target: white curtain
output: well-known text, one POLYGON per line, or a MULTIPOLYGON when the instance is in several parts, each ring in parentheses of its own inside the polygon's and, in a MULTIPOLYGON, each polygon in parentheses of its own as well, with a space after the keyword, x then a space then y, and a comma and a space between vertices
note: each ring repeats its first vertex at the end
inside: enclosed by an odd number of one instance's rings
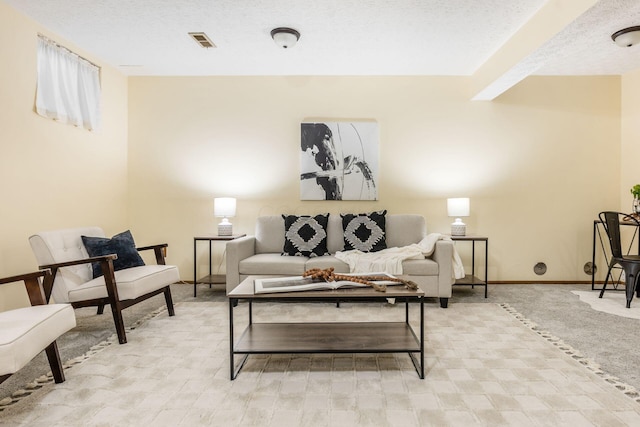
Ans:
POLYGON ((38 45, 36 111, 42 116, 57 120, 90 130, 98 130, 100 122, 100 68, 94 65, 66 49, 43 37, 38 37, 38 45))

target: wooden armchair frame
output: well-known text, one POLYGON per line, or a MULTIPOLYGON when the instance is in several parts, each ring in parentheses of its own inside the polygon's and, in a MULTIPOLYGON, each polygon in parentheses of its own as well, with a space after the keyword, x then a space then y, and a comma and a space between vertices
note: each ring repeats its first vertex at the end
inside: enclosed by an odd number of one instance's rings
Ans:
MULTIPOLYGON (((108 297, 72 302, 70 303, 72 307, 77 308, 94 306, 98 307, 97 311, 98 315, 103 313, 105 305, 110 305, 120 345, 127 342, 122 312, 125 309, 142 301, 159 294, 163 292, 170 317, 175 315, 171 293, 169 285, 143 295, 135 299, 121 300, 118 295, 118 291, 113 264, 113 260, 117 259, 117 255, 113 254, 98 257, 93 257, 71 261, 40 266, 41 269, 50 269, 52 273, 49 279, 45 278, 44 285, 44 290, 46 301, 49 301, 57 272, 61 268, 70 266, 96 262, 100 262, 104 276, 108 297)), ((166 265, 165 260, 167 244, 161 244, 135 248, 139 251, 154 250, 156 261, 158 265, 166 265)))

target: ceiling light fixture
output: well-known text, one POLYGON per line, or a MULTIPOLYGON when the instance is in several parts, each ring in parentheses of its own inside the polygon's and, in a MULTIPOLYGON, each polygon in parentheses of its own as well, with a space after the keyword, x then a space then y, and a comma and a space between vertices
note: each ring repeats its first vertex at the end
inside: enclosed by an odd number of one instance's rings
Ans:
POLYGON ((292 47, 296 44, 300 37, 300 33, 296 30, 291 28, 284 27, 280 27, 272 30, 271 35, 275 43, 279 46, 285 49, 292 47))
POLYGON ((630 47, 636 44, 640 43, 640 26, 633 26, 620 30, 616 32, 611 35, 612 40, 620 47, 630 47))

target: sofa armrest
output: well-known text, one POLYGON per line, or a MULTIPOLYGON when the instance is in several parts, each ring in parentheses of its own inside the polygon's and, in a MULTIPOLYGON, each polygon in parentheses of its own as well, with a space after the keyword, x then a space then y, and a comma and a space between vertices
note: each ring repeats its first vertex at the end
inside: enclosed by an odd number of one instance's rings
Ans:
POLYGON ((237 286, 240 282, 239 263, 243 260, 255 254, 255 236, 247 236, 228 241, 226 245, 226 286, 227 292, 237 286))
POLYGON ((440 240, 436 242, 434 251, 431 258, 438 264, 439 274, 438 280, 439 296, 443 298, 449 298, 452 292, 451 288, 454 282, 455 282, 453 272, 453 260, 452 262, 454 247, 453 241, 447 240, 440 240))

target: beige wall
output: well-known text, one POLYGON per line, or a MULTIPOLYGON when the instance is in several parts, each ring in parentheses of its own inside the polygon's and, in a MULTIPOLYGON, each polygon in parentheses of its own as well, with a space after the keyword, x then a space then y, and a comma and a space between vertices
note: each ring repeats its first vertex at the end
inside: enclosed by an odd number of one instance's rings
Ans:
MULTIPOLYGON (((99 64, 101 63, 12 9, 0 1, 0 50, 4 58, 0 66, 0 143, 2 150, 0 157, 0 176, 2 200, 2 219, 0 223, 0 277, 36 270, 37 266, 27 240, 32 233, 43 230, 86 225, 101 225, 108 233, 117 231, 127 226, 126 196, 127 188, 127 79, 114 69, 103 67, 101 72, 103 120, 102 130, 90 132, 40 117, 34 111, 37 37, 38 31, 99 64)), ((0 311, 26 302, 26 295, 19 285, 4 286, 0 292, 0 311)))
MULTIPOLYGON (((490 236, 489 280, 589 280, 582 266, 591 259, 591 231, 594 218, 603 207, 618 207, 620 200, 620 77, 530 77, 493 102, 470 102, 469 78, 459 77, 227 77, 169 78, 135 77, 129 80, 129 201, 131 224, 138 240, 157 237, 170 243, 169 261, 178 265, 184 280, 192 280, 193 236, 215 233, 218 220, 212 216, 213 196, 237 196, 239 214, 233 219, 234 231, 251 234, 256 216, 268 214, 366 211, 385 208, 391 213, 420 213, 427 218, 429 232, 448 232, 451 219, 446 216, 446 197, 470 196, 471 216, 465 220, 469 232, 490 236), (378 202, 304 202, 299 200, 299 122, 317 119, 374 119, 379 123, 381 171, 378 202), (540 278, 532 272, 535 262, 546 262, 548 273, 540 278)), ((197 259, 201 273, 207 267, 204 249, 197 259)))
POLYGON ((630 192, 630 188, 634 185, 640 183, 640 105, 637 103, 640 96, 640 71, 639 71, 622 76, 622 117, 621 124, 622 132, 621 155, 621 174, 620 197, 621 209, 626 212, 631 210, 632 198, 630 192))
MULTIPOLYGON (((448 232, 451 219, 446 216, 446 197, 470 196, 472 216, 466 219, 469 232, 490 236, 490 280, 588 280, 581 267, 591 258, 591 230, 593 218, 602 208, 625 208, 632 202, 627 188, 640 181, 633 159, 638 155, 639 112, 633 100, 640 91, 640 73, 618 77, 530 77, 493 102, 470 102, 470 79, 462 77, 135 77, 128 80, 115 69, 102 67, 103 128, 93 133, 42 118, 33 113, 36 65, 36 34, 40 32, 101 63, 0 2, 0 48, 9 60, 0 65, 0 121, 2 152, 0 163, 3 203, 0 250, 0 275, 5 276, 37 268, 26 239, 34 231, 91 224, 101 225, 109 235, 130 227, 139 244, 168 241, 170 262, 179 265, 184 280, 192 280, 193 236, 215 233, 217 220, 212 217, 213 196, 237 196, 238 216, 233 219, 235 232, 252 233, 255 217, 266 214, 365 211, 386 208, 392 213, 415 212, 426 216, 430 232, 448 232), (374 119, 379 123, 381 170, 378 202, 303 202, 299 200, 299 123, 315 119, 340 120, 374 119), (548 264, 548 274, 539 278, 531 270, 539 260, 548 264)), ((0 311, 25 298, 14 288, 0 293, 0 311)), ((207 264, 203 250, 197 258, 201 273, 207 264)), ((216 246, 215 268, 220 262, 221 246, 216 246)))

